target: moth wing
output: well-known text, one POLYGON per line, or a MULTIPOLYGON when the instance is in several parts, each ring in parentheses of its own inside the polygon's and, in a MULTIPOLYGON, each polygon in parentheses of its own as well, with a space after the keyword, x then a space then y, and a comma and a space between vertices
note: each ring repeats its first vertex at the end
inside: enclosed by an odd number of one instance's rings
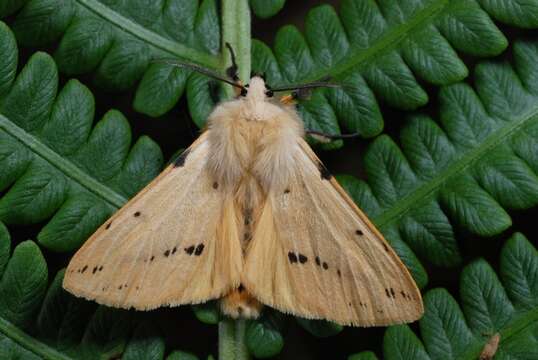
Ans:
POLYGON ((207 172, 205 164, 208 156, 207 134, 203 134, 174 164, 167 167, 159 176, 100 227, 73 257, 66 271, 63 286, 73 294, 111 306, 146 310, 165 305, 176 305, 188 303, 197 303, 220 296, 239 284, 242 260, 233 200, 220 189, 207 172))
POLYGON ((325 319, 346 325, 363 326, 377 326, 415 321, 423 314, 423 307, 420 293, 407 269, 386 241, 328 172, 304 140, 300 138, 294 155, 296 167, 288 185, 284 190, 270 190, 255 229, 252 242, 247 252, 243 281, 244 287, 263 303, 287 313, 307 318, 325 319))

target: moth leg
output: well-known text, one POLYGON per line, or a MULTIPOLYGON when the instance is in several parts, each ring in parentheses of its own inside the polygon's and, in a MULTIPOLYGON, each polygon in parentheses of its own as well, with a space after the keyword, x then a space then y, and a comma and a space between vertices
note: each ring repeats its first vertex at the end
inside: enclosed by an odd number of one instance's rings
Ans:
POLYGON ((298 97, 297 92, 293 91, 291 94, 283 96, 280 98, 280 102, 285 105, 295 105, 297 102, 298 97))
POLYGON ((319 141, 324 142, 328 142, 341 139, 346 139, 359 137, 360 135, 359 133, 343 134, 328 134, 323 132, 312 130, 306 130, 305 133, 310 136, 319 141))

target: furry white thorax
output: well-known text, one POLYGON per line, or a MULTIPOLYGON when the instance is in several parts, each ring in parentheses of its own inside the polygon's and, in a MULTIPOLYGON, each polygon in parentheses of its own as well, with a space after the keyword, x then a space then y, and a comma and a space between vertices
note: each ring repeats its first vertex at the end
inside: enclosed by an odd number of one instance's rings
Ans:
POLYGON ((286 186, 289 178, 292 174, 294 158, 299 150, 297 139, 304 136, 304 130, 302 122, 292 106, 282 104, 266 96, 267 89, 264 80, 259 77, 253 77, 250 82, 246 96, 242 96, 234 100, 223 103, 216 107, 208 120, 208 134, 210 146, 210 155, 208 161, 208 167, 217 182, 236 190, 241 183, 254 181, 262 187, 265 193, 272 189, 280 189, 286 186))

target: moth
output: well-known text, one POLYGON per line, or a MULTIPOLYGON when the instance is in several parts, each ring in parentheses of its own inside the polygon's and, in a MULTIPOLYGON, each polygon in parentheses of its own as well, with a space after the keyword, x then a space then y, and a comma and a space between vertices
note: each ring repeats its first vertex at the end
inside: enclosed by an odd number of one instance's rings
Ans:
MULTIPOLYGON (((417 320, 423 313, 421 294, 407 269, 381 234, 354 203, 307 144, 303 124, 288 96, 275 100, 274 92, 291 89, 270 89, 262 77, 254 76, 247 85, 191 64, 178 64, 231 84, 242 91, 236 98, 218 105, 208 118, 207 130, 153 181, 101 226, 71 259, 62 286, 73 294, 108 306, 148 310, 163 306, 194 304, 218 298, 223 314, 233 317, 256 318, 264 305, 304 318, 324 319, 345 325, 362 326, 380 326, 417 320)), ((315 83, 297 87, 302 89, 323 85, 315 83)))

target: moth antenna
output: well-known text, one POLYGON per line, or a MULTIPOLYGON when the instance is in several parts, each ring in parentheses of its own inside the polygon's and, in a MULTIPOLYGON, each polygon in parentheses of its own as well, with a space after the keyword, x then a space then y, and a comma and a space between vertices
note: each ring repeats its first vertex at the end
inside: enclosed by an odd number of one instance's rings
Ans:
POLYGON ((228 49, 230 53, 232 64, 226 71, 227 75, 231 78, 236 82, 239 82, 238 69, 238 68, 234 51, 230 43, 226 42, 226 44, 225 44, 228 49))
POLYGON ((299 84, 282 87, 273 88, 272 90, 275 92, 288 91, 298 91, 317 88, 323 87, 332 88, 340 88, 343 86, 342 85, 335 83, 333 83, 328 81, 320 80, 322 81, 318 81, 305 84, 299 84))
POLYGON ((237 88, 241 89, 242 92, 246 92, 247 90, 242 84, 235 82, 212 70, 193 63, 186 62, 180 61, 176 59, 155 59, 151 61, 154 63, 163 63, 182 68, 197 72, 219 81, 225 82, 226 83, 237 88))

